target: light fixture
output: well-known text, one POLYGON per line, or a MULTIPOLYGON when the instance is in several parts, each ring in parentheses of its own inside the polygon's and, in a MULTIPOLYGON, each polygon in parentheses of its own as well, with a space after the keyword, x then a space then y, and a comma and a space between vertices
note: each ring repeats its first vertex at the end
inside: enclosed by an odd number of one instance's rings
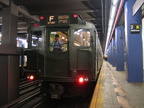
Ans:
POLYGON ((107 50, 109 40, 111 35, 113 35, 111 33, 115 19, 118 9, 120 2, 120 0, 112 0, 111 5, 110 13, 109 17, 110 15, 109 20, 107 34, 106 44, 105 49, 105 55, 107 50))

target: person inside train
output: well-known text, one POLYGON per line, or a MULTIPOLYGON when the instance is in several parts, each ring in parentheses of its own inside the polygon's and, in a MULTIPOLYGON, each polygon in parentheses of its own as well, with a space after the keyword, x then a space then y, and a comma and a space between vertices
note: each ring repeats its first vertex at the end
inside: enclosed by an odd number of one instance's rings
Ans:
POLYGON ((59 35, 57 34, 56 33, 55 38, 51 45, 52 45, 53 49, 53 52, 62 52, 62 49, 64 46, 63 42, 59 39, 59 35))

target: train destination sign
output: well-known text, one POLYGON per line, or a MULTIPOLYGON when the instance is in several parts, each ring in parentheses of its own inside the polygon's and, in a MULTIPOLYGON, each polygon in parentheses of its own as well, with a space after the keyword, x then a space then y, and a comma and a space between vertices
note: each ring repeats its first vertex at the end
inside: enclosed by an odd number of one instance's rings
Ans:
POLYGON ((131 34, 136 34, 140 32, 140 25, 138 24, 131 24, 130 30, 131 34))
POLYGON ((52 16, 48 16, 48 19, 47 24, 53 25, 54 24, 68 24, 69 22, 69 16, 67 15, 56 15, 54 16, 53 14, 52 16))
POLYGON ((40 25, 43 26, 51 27, 58 26, 68 26, 74 24, 80 24, 78 23, 82 22, 82 18, 77 14, 73 13, 69 14, 63 14, 59 15, 61 14, 47 15, 43 15, 39 17, 40 19, 40 25))

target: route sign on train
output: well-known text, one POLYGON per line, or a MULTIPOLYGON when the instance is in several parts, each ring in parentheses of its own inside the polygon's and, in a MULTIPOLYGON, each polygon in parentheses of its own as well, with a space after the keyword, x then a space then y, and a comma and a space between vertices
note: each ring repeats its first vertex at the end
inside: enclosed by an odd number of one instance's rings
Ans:
POLYGON ((57 15, 46 15, 40 16, 40 25, 50 26, 61 25, 66 25, 66 26, 70 24, 78 24, 79 22, 79 20, 81 20, 80 16, 77 14, 65 14, 59 15, 55 14, 57 15))

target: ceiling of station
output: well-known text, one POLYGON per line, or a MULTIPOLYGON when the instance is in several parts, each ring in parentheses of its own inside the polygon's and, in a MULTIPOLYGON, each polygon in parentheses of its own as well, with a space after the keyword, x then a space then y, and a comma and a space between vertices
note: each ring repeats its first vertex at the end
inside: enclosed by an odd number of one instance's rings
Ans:
MULTIPOLYGON (((39 16, 44 14, 65 13, 76 13, 80 14, 85 21, 88 21, 92 23, 96 26, 99 36, 101 43, 104 44, 105 42, 107 29, 108 27, 109 14, 111 2, 111 0, 12 0, 15 5, 23 8, 27 11, 28 11, 29 14, 33 16, 35 15, 39 16)), ((23 33, 24 29, 26 29, 31 22, 32 21, 31 18, 28 17, 20 13, 19 15, 19 19, 21 22, 20 21, 18 27, 18 31, 19 33, 23 33)), ((4 2, 9 1, 7 0, 4 2)))

